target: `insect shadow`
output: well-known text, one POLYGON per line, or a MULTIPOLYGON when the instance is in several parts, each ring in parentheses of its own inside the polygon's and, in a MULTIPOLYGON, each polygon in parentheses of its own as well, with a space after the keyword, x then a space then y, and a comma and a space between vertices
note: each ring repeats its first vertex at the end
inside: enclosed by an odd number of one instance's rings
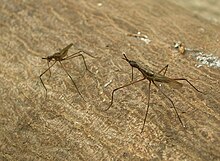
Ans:
POLYGON ((50 70, 58 61, 65 72, 71 80, 77 91, 83 100, 85 101, 85 100, 78 88, 76 84, 71 76, 67 71, 64 66, 63 67, 62 61, 72 59, 78 57, 82 57, 86 70, 93 74, 88 68, 84 57, 82 54, 82 53, 86 54, 91 57, 95 58, 95 57, 86 52, 82 50, 80 50, 68 56, 67 54, 69 49, 70 49, 73 44, 73 43, 70 44, 64 48, 57 52, 52 55, 48 56, 44 58, 41 58, 47 60, 48 67, 39 77, 44 88, 46 92, 46 95, 45 100, 47 97, 47 89, 42 79, 42 77, 48 70, 50 75, 49 77, 51 76, 51 72, 50 70), (50 63, 51 61, 54 61, 51 66, 50 63))
POLYGON ((128 62, 132 68, 132 82, 130 83, 117 88, 112 91, 111 100, 110 104, 106 110, 105 108, 106 112, 112 105, 114 100, 114 93, 118 90, 134 84, 142 81, 146 79, 150 82, 149 83, 148 89, 149 87, 148 94, 148 101, 147 108, 143 124, 141 131, 141 133, 143 132, 145 124, 149 109, 150 99, 150 93, 151 83, 153 83, 156 87, 171 103, 174 109, 179 121, 183 127, 184 127, 183 123, 173 102, 163 91, 160 87, 160 86, 155 83, 155 82, 166 83, 172 87, 176 89, 180 88, 184 85, 181 83, 177 81, 185 81, 198 92, 203 93, 197 89, 191 82, 184 78, 170 78, 166 76, 165 75, 168 68, 168 65, 167 65, 158 72, 155 72, 150 69, 147 65, 144 66, 139 63, 135 61, 131 60, 128 59, 125 54, 123 54, 124 58, 121 58, 128 62), (134 81, 133 80, 133 69, 135 68, 137 69, 142 73, 143 77, 144 78, 134 81), (164 72, 163 73, 163 74, 160 73, 164 72))

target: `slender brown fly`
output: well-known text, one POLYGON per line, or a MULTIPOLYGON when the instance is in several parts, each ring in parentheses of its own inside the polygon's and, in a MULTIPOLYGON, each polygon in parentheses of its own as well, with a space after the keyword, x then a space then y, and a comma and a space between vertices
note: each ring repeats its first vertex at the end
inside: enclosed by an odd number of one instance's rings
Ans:
POLYGON ((197 91, 201 93, 203 93, 197 89, 191 82, 184 78, 170 78, 165 76, 166 72, 168 68, 168 65, 167 65, 158 72, 155 72, 151 70, 147 65, 143 66, 135 61, 131 60, 128 59, 124 53, 123 55, 125 56, 122 59, 126 60, 130 65, 132 68, 132 82, 130 83, 117 88, 112 91, 111 102, 109 106, 106 110, 107 110, 112 106, 114 98, 114 93, 118 90, 123 88, 134 84, 142 81, 146 79, 149 81, 148 92, 148 103, 146 112, 143 124, 141 131, 141 133, 143 132, 146 120, 148 114, 150 99, 150 93, 151 83, 153 83, 156 87, 171 103, 179 120, 179 121, 183 127, 184 127, 183 123, 172 100, 166 95, 160 87, 160 86, 155 83, 156 82, 162 83, 166 83, 172 87, 177 89, 182 87, 184 85, 181 83, 177 81, 185 81, 197 91), (136 68, 142 73, 143 77, 144 78, 134 81, 133 80, 133 68, 136 68), (163 74, 160 73, 164 72, 163 73, 163 74))
POLYGON ((92 73, 88 68, 86 64, 86 62, 84 56, 81 54, 83 53, 88 55, 92 57, 94 57, 93 56, 86 52, 82 50, 77 51, 77 52, 72 54, 68 56, 67 55, 68 51, 71 47, 73 45, 72 43, 70 44, 64 48, 57 52, 52 55, 46 57, 41 59, 46 59, 48 64, 48 68, 39 76, 44 88, 46 92, 46 99, 47 97, 47 89, 44 83, 43 82, 42 77, 48 70, 50 74, 49 78, 51 76, 51 72, 50 70, 58 61, 65 72, 71 80, 77 91, 84 101, 86 101, 85 100, 78 88, 76 84, 71 76, 64 67, 62 63, 62 61, 71 59, 77 57, 82 57, 86 70, 92 73), (51 66, 50 63, 51 61, 54 61, 51 66))

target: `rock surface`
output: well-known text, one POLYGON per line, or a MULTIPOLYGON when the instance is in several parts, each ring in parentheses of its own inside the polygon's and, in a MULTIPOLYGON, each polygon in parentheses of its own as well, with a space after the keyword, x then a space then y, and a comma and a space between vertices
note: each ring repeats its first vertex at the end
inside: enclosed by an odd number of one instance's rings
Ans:
MULTIPOLYGON (((182 41, 188 48, 201 50, 205 55, 210 53, 220 58, 220 27, 219 23, 214 23, 170 1, 130 0, 82 1, 65 1, 59 0, 37 1, 12 1, 1 1, 0 12, 0 61, 0 145, 0 160, 207 160, 220 160, 220 154, 220 73, 220 68, 203 65, 198 67, 199 62, 192 56, 196 53, 190 52, 181 55, 171 47, 175 41, 182 41), (140 133, 147 106, 148 80, 120 90, 116 92, 113 106, 107 111, 103 111, 109 106, 112 90, 131 81, 131 67, 121 58, 124 52, 128 58, 148 65, 153 71, 158 71, 169 63, 169 67, 166 75, 172 78, 187 78, 199 89, 205 93, 203 95, 192 89, 185 81, 183 88, 176 90, 163 83, 161 87, 164 91, 173 101, 186 128, 183 128, 177 118, 170 102, 152 85, 151 90, 151 97, 149 113, 143 133, 140 133), (63 61, 65 68, 73 78, 86 101, 85 103, 77 92, 71 81, 58 62, 51 70, 51 78, 48 73, 42 76, 43 80, 48 90, 47 98, 45 101, 45 91, 38 76, 47 68, 47 61, 40 59, 56 52, 71 43, 75 44, 69 50, 69 55, 82 49, 90 53, 94 58, 84 55, 88 68, 95 74, 93 75, 86 71, 81 57, 63 61)), ((142 75, 134 69, 134 80, 140 79, 142 75)))

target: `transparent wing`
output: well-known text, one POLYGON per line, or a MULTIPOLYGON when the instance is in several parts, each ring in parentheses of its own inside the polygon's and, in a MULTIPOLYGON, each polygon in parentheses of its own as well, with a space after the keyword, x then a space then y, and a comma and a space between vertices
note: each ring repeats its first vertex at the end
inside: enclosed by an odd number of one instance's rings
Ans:
POLYGON ((64 48, 59 52, 61 57, 63 58, 67 55, 68 49, 74 44, 72 43, 70 44, 64 48))
POLYGON ((182 87, 183 85, 183 84, 171 79, 168 83, 168 85, 176 89, 178 89, 182 87))
POLYGON ((178 82, 175 80, 160 74, 157 74, 153 77, 155 77, 154 80, 154 81, 164 83, 166 83, 173 88, 177 89, 182 87, 183 85, 183 84, 178 82))

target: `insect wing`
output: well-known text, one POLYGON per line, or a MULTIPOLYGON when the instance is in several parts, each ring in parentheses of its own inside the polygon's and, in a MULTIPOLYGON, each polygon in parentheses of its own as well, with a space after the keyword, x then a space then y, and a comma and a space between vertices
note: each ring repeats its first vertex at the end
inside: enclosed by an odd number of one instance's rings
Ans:
POLYGON ((176 89, 178 89, 182 87, 183 85, 183 84, 178 82, 175 80, 168 78, 170 80, 166 83, 168 83, 168 85, 176 89))
POLYGON ((70 44, 64 48, 60 51, 60 55, 62 58, 66 56, 69 49, 73 44, 72 42, 71 44, 70 44))

